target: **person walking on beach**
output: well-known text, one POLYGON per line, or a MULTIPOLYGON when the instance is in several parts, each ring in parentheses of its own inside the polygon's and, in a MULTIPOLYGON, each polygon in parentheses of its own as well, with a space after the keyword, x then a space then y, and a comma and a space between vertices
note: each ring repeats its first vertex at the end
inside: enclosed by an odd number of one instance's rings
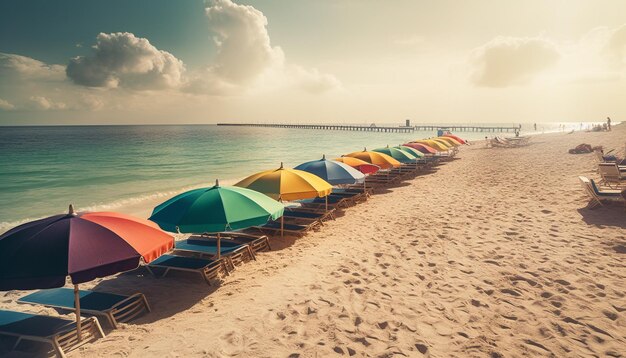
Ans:
POLYGON ((611 121, 610 117, 607 117, 607 123, 608 131, 611 131, 611 121))
POLYGON ((534 123, 534 130, 536 133, 537 129, 537 125, 538 124, 534 123))

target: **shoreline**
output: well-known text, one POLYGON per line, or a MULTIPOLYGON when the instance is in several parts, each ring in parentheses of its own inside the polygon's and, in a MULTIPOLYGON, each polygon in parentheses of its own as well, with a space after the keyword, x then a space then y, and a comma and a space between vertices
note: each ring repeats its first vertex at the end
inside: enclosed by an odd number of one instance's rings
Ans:
MULTIPOLYGON (((84 206, 78 206, 77 209, 81 211, 116 211, 144 218, 149 217, 151 212, 154 207, 169 198, 188 190, 199 188, 211 184, 205 181, 204 183, 190 184, 178 188, 158 190, 147 193, 141 195, 118 199, 111 202, 102 203, 84 206)), ((26 222, 38 219, 40 217, 27 217, 19 220, 5 221, 0 222, 0 235, 13 227, 14 227, 26 222)), ((529 136, 533 138, 547 135, 562 134, 566 134, 566 132, 555 129, 554 131, 540 132, 531 132, 522 136, 529 136)), ((245 175, 235 178, 220 178, 221 182, 227 185, 232 185, 245 177, 245 175)), ((511 137, 513 133, 493 133, 485 132, 490 139, 496 135, 511 137)), ((483 138, 476 140, 469 140, 474 145, 480 145, 485 142, 483 138)), ((47 215, 52 215, 56 213, 51 212, 47 215)), ((593 122, 586 122, 587 125, 593 122)), ((581 132, 587 133, 585 130, 581 132)), ((574 133, 579 133, 579 130, 574 133)), ((619 125, 618 122, 615 126, 619 125)))

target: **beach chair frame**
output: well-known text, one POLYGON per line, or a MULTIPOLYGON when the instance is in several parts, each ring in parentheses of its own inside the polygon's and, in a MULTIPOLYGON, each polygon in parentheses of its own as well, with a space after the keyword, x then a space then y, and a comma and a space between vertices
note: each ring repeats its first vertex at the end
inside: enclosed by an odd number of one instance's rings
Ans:
POLYGON ((589 198, 589 202, 587 206, 590 210, 600 206, 604 206, 603 199, 604 201, 619 202, 624 202, 626 205, 626 200, 621 194, 618 190, 607 191, 601 192, 596 192, 595 185, 592 180, 583 176, 579 176, 579 180, 580 180, 583 187, 589 198))
POLYGON ((602 179, 602 183, 607 186, 611 188, 626 188, 626 176, 622 176, 621 172, 617 163, 608 162, 598 163, 598 170, 600 175, 602 179))
MULTIPOLYGON (((144 294, 142 293, 135 293, 105 310, 93 310, 82 307, 80 312, 91 315, 104 317, 112 328, 117 329, 119 323, 127 322, 145 313, 151 312, 150 306, 144 294)), ((63 311, 74 312, 75 308, 71 307, 40 303, 28 301, 24 301, 23 298, 17 301, 18 303, 31 304, 54 308, 63 311)))
MULTIPOLYGON (((220 255, 221 259, 224 259, 227 268, 229 272, 233 271, 238 266, 246 262, 256 260, 255 255, 251 248, 248 244, 243 244, 235 243, 241 246, 240 247, 232 251, 220 255)), ((175 252, 181 252, 189 254, 193 256, 202 258, 206 257, 212 259, 216 259, 216 255, 201 251, 201 250, 186 249, 180 248, 175 246, 172 251, 175 252)), ((209 241, 214 239, 214 237, 201 236, 199 237, 191 237, 188 239, 200 241, 205 240, 209 241)), ((221 237, 222 242, 230 240, 227 238, 221 237)))
POLYGON ((0 335, 9 336, 16 338, 16 342, 12 346, 11 351, 14 351, 22 341, 32 341, 51 345, 52 351, 48 353, 54 353, 58 358, 66 358, 66 352, 69 352, 85 344, 96 340, 105 337, 105 335, 96 317, 89 317, 87 318, 81 318, 81 338, 79 342, 78 337, 76 322, 68 320, 68 324, 60 329, 57 333, 45 337, 21 334, 14 333, 9 331, 0 331, 0 335))
POLYGON ((229 276, 229 272, 224 259, 221 258, 213 261, 209 264, 199 269, 195 269, 165 265, 154 264, 152 263, 144 267, 156 278, 163 278, 171 271, 177 271, 190 272, 198 274, 202 277, 209 286, 211 286, 211 280, 218 280, 221 275, 229 276), (154 272, 153 268, 163 269, 164 271, 162 275, 158 275, 154 272))

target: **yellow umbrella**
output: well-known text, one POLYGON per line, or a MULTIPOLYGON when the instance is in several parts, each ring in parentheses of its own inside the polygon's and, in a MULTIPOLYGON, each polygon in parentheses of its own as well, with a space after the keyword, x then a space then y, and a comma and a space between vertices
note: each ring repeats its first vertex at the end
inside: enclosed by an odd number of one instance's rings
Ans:
POLYGON ((378 166, 382 169, 388 169, 400 167, 401 163, 397 160, 386 154, 372 151, 368 151, 365 147, 363 151, 355 152, 347 154, 344 156, 357 158, 367 162, 378 166))
POLYGON ((300 170, 288 168, 284 168, 282 162, 280 168, 260 172, 252 175, 238 182, 235 186, 244 187, 260 192, 276 200, 286 201, 319 197, 324 197, 330 194, 332 190, 332 186, 321 178, 313 174, 300 170))
POLYGON ((427 139, 429 140, 417 140, 413 142, 418 143, 422 143, 427 145, 431 147, 440 151, 447 151, 448 149, 447 145, 443 144, 440 142, 433 140, 427 139))
POLYGON ((439 137, 433 138, 437 140, 443 141, 455 147, 460 146, 461 144, 453 138, 449 137, 445 137, 441 136, 443 137, 439 137))
MULTIPOLYGON (((332 185, 321 178, 305 171, 288 168, 284 168, 282 162, 280 168, 260 172, 252 175, 238 182, 235 186, 243 187, 260 192, 276 200, 283 201, 287 201, 320 197, 327 197, 332 191, 332 185)), ((283 218, 281 216, 281 237, 282 235, 283 218)))

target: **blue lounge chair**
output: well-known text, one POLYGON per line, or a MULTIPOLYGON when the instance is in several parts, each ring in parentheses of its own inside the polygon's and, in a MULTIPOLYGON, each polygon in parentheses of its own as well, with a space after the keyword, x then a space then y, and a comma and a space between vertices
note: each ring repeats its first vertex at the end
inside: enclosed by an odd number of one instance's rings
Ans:
POLYGON ((228 273, 224 260, 220 259, 216 260, 190 257, 178 256, 166 254, 161 256, 146 266, 150 273, 157 277, 163 277, 171 271, 175 271, 192 272, 201 275, 207 284, 211 285, 211 279, 218 279, 220 275, 227 275, 228 273), (164 270, 162 275, 158 276, 155 272, 155 268, 164 270))
MULTIPOLYGON (((307 232, 316 228, 320 225, 319 222, 314 222, 307 225, 299 225, 287 223, 283 225, 284 232, 292 235, 301 236, 307 232)), ((266 224, 266 225, 254 227, 258 230, 265 232, 276 233, 280 233, 281 229, 281 222, 271 221, 266 224)))
MULTIPOLYGON (((255 235, 249 234, 242 232, 235 232, 230 231, 226 232, 222 232, 220 233, 222 240, 226 239, 231 242, 248 245, 254 254, 258 252, 271 250, 270 242, 266 235, 255 235)), ((211 238, 215 239, 217 238, 216 234, 203 234, 201 235, 195 235, 190 237, 190 239, 205 238, 211 238)))
POLYGON ((59 357, 65 357, 65 353, 94 340, 104 337, 104 334, 96 318, 92 317, 82 319, 81 324, 81 340, 78 341, 77 336, 76 321, 62 318, 12 311, 0 310, 0 336, 12 337, 16 340, 11 349, 16 350, 22 341, 28 341, 47 344, 53 348, 47 352, 55 354, 59 357))
MULTIPOLYGON (((97 292, 85 290, 79 290, 81 312, 86 314, 104 317, 112 328, 117 328, 117 323, 129 321, 144 313, 150 312, 150 308, 146 298, 143 294, 137 293, 130 296, 116 294, 103 292, 97 292)), ((24 303, 40 305, 70 312, 74 311, 74 293, 73 289, 67 288, 56 288, 38 291, 23 297, 18 300, 19 303, 24 303)))
MULTIPOLYGON (((217 238, 209 237, 193 237, 188 239, 175 242, 174 252, 184 252, 201 256, 208 256, 211 258, 216 258, 218 253, 217 246, 217 238)), ((220 256, 226 260, 227 267, 230 269, 234 269, 236 265, 256 259, 249 245, 236 243, 226 238, 222 238, 220 241, 220 256)))

